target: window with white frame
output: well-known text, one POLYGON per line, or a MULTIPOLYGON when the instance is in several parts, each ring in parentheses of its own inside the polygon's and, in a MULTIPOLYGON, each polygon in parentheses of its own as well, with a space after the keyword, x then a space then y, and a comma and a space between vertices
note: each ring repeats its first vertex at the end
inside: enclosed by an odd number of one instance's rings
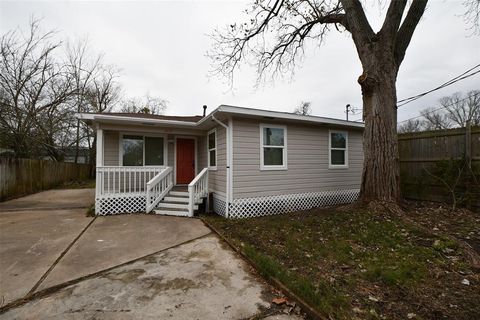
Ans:
POLYGON ((329 166, 332 168, 346 168, 348 165, 348 133, 343 131, 329 131, 329 166))
POLYGON ((261 170, 278 170, 287 169, 287 130, 285 126, 261 124, 260 127, 260 150, 261 170))
POLYGON ((135 135, 128 135, 126 134, 122 136, 122 166, 161 166, 165 165, 165 137, 135 135))
POLYGON ((217 131, 218 130, 214 129, 208 133, 207 138, 208 159, 208 167, 211 169, 216 169, 217 163, 217 131))

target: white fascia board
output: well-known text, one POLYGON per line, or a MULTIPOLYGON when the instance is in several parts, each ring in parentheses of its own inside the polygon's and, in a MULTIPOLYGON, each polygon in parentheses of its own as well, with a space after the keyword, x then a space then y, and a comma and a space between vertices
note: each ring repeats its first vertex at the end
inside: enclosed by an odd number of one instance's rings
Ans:
POLYGON ((198 124, 194 122, 179 121, 177 120, 151 119, 152 118, 141 118, 122 116, 107 115, 99 114, 80 113, 76 116, 82 120, 89 120, 101 122, 103 121, 108 122, 122 122, 138 124, 149 124, 156 125, 154 124, 163 125, 171 125, 189 127, 194 127, 198 124))
POLYGON ((82 120, 103 121, 122 122, 139 124, 168 125, 190 127, 196 127, 201 125, 205 122, 213 119, 214 114, 225 113, 231 115, 273 118, 281 120, 289 120, 322 124, 327 124, 347 127, 360 128, 364 128, 364 123, 343 120, 324 117, 299 115, 286 112, 273 111, 249 108, 225 105, 220 105, 209 114, 201 119, 197 122, 190 122, 174 120, 154 119, 110 115, 86 113, 80 113, 76 114, 77 118, 82 120))
POLYGON ((364 128, 364 124, 362 123, 355 122, 337 119, 323 117, 299 115, 286 112, 273 111, 256 109, 233 106, 225 105, 221 105, 214 111, 240 115, 251 116, 266 117, 280 119, 311 122, 316 123, 329 124, 343 126, 362 128, 364 128))

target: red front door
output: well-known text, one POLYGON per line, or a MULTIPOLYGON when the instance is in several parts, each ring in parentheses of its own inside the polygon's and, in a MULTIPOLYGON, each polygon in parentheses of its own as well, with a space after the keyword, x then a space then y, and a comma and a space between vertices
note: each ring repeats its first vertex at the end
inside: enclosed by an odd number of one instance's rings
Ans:
POLYGON ((195 139, 186 139, 178 138, 176 141, 176 179, 177 184, 188 184, 194 179, 195 175, 195 139))

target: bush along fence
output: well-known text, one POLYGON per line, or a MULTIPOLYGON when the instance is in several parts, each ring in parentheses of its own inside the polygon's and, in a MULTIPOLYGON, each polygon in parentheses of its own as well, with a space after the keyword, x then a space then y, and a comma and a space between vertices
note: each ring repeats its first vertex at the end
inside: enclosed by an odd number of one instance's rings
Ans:
POLYGON ((472 127, 468 125, 464 128, 460 128, 403 134, 399 135, 399 148, 402 188, 403 197, 409 199, 447 202, 455 206, 465 206, 475 210, 480 210, 480 127, 472 127))
POLYGON ((0 157, 0 201, 1 201, 27 194, 33 193, 55 187, 65 182, 76 180, 77 181, 86 180, 91 177, 91 169, 89 164, 82 164, 58 162, 47 160, 9 158, 0 157))

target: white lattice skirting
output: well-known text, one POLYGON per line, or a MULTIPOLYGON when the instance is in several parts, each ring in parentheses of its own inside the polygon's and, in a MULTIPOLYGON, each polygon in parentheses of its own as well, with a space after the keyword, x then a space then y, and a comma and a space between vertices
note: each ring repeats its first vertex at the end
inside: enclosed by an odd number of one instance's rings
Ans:
POLYGON ((215 193, 213 193, 213 208, 214 212, 224 217, 226 216, 226 202, 225 198, 215 193))
POLYGON ((136 195, 138 196, 127 196, 125 195, 121 197, 97 198, 96 200, 95 211, 96 215, 105 215, 127 213, 132 213, 145 212, 146 208, 146 196, 136 195))
MULTIPOLYGON (((318 192, 257 197, 253 198, 246 198, 236 199, 230 204, 229 211, 229 218, 246 218, 278 214, 309 209, 317 207, 327 206, 350 203, 356 200, 359 195, 359 189, 339 189, 333 190, 318 192)), ((219 198, 217 206, 214 198, 214 209, 216 213, 225 216, 225 207, 221 207, 222 202, 219 198), (217 208, 224 210, 220 212, 215 209, 217 208)), ((225 202, 223 199, 223 206, 225 206, 225 202)))

